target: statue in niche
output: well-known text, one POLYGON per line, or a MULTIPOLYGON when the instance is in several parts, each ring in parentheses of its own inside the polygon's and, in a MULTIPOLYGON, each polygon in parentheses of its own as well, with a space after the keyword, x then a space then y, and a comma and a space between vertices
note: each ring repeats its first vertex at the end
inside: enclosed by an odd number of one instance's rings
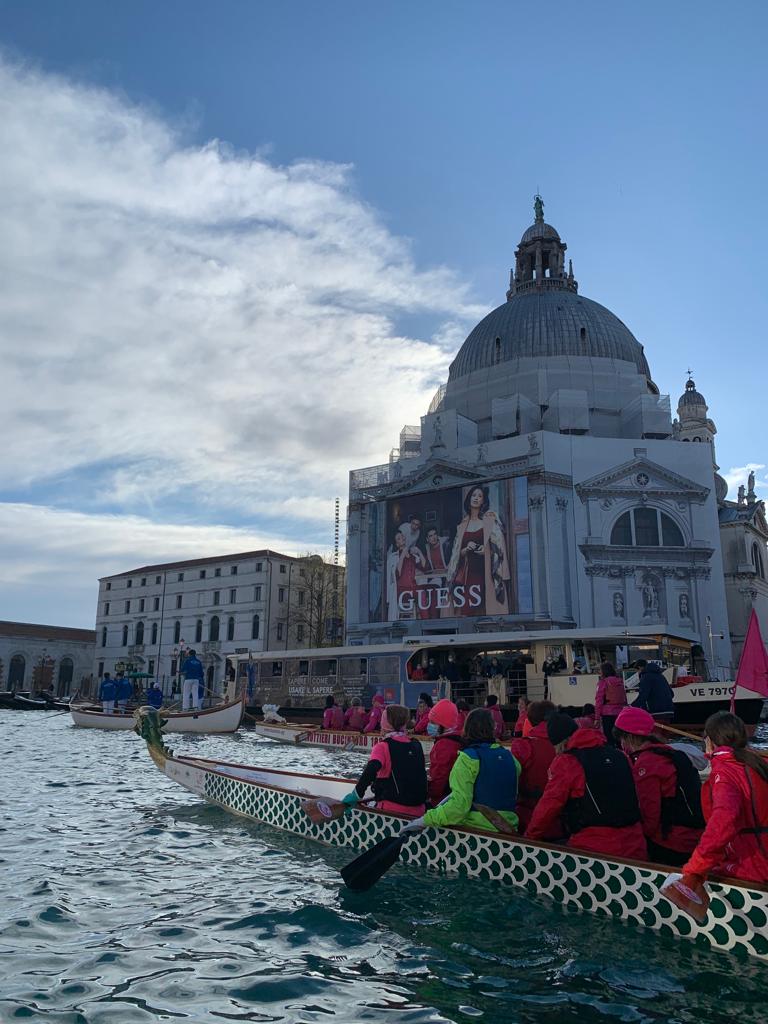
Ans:
POLYGON ((649 618, 658 616, 659 610, 659 598, 657 590, 654 584, 650 579, 646 578, 641 589, 644 611, 644 617, 649 618))
POLYGON ((624 598, 622 594, 618 592, 614 592, 613 597, 613 613, 615 618, 624 619, 625 611, 624 598))
POLYGON ((679 610, 680 618, 689 619, 690 615, 689 598, 687 593, 681 593, 679 596, 679 610))

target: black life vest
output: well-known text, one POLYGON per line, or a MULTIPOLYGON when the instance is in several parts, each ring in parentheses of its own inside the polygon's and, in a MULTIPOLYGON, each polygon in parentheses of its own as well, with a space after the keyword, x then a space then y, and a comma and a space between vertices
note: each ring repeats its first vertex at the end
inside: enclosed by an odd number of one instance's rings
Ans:
POLYGON ((672 761, 676 771, 676 789, 673 797, 661 797, 661 836, 666 837, 673 826, 704 829, 705 824, 701 804, 701 783, 699 774, 689 758, 683 751, 668 747, 652 747, 652 752, 672 761))
POLYGON ((420 741, 413 739, 406 743, 388 737, 385 741, 389 749, 391 761, 391 774, 385 778, 376 778, 372 784, 372 789, 377 801, 389 801, 408 806, 420 806, 426 802, 427 792, 427 780, 423 747, 420 741))
POLYGON ((615 748, 607 746, 568 750, 564 752, 576 758, 584 771, 585 779, 585 796, 571 799, 566 804, 564 819, 569 833, 574 834, 587 827, 599 827, 622 828, 637 824, 641 819, 639 805, 631 768, 624 754, 615 748))

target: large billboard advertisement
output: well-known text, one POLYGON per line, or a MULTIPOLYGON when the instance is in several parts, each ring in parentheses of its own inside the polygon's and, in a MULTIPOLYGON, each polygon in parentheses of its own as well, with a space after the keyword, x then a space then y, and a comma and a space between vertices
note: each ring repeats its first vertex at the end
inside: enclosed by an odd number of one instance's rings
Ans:
POLYGON ((424 620, 517 614, 531 612, 530 546, 529 548, 527 482, 524 476, 402 497, 378 503, 371 517, 369 560, 369 621, 424 620))

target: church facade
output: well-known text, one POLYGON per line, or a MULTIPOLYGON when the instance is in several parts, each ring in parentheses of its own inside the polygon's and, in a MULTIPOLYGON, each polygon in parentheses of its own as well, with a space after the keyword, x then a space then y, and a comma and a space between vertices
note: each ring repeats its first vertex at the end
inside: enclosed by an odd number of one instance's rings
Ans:
POLYGON ((718 476, 714 452, 715 425, 690 378, 672 421, 669 398, 655 384, 642 346, 617 316, 581 294, 563 240, 543 218, 543 203, 536 197, 535 221, 520 238, 505 303, 487 315, 470 333, 450 367, 447 384, 440 388, 419 427, 405 427, 399 448, 384 465, 351 471, 347 558, 347 640, 352 643, 381 643, 409 636, 559 629, 658 627, 659 631, 693 640, 711 679, 731 675, 752 603, 768 614, 765 516, 752 488, 735 503, 726 501, 727 484, 718 476))

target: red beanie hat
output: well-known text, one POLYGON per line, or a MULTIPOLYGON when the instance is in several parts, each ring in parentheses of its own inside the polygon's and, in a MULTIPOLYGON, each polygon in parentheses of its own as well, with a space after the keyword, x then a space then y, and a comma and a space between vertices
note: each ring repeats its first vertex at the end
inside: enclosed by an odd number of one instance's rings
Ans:
POLYGON ((427 720, 448 729, 455 729, 459 723, 459 713, 455 704, 447 699, 441 699, 430 709, 427 720))
POLYGON ((649 736, 655 731, 656 723, 652 715, 644 709, 636 707, 625 707, 616 718, 615 727, 627 733, 638 736, 649 736))

